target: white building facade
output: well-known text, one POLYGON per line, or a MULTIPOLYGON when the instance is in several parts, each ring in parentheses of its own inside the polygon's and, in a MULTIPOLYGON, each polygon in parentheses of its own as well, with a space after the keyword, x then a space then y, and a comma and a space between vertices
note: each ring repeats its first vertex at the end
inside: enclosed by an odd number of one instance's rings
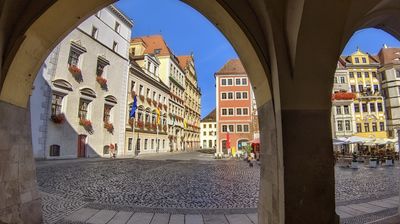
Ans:
POLYGON ((112 5, 110 5, 87 19, 61 41, 46 60, 34 83, 35 88, 30 99, 32 136, 34 156, 40 159, 59 159, 83 157, 111 156, 114 152, 117 156, 124 154, 126 106, 128 74, 128 68, 129 62, 128 57, 129 41, 133 22, 112 5))
POLYGON ((200 136, 201 148, 204 149, 215 149, 217 145, 217 129, 216 114, 216 110, 214 109, 213 111, 209 113, 206 117, 201 120, 200 125, 200 136))

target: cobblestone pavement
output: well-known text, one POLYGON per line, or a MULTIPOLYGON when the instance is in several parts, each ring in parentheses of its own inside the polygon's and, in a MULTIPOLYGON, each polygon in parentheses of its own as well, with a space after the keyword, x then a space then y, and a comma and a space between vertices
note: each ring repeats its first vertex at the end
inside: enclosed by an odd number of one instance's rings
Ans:
POLYGON ((400 167, 397 162, 395 166, 387 167, 369 168, 362 164, 359 169, 354 169, 335 167, 336 197, 337 205, 353 204, 354 203, 369 201, 392 196, 399 195, 400 185, 400 167))
POLYGON ((251 209, 250 213, 255 211, 258 203, 259 169, 257 165, 251 168, 243 161, 161 161, 126 159, 122 160, 103 160, 78 163, 58 163, 55 167, 48 164, 42 166, 38 165, 37 172, 39 189, 45 194, 43 210, 46 218, 50 223, 63 215, 50 215, 54 210, 59 211, 71 212, 82 206, 91 207, 128 209, 143 208, 164 209, 168 208, 179 209, 199 209, 205 212, 215 212, 217 207, 222 212, 232 213, 231 209, 251 209))
MULTIPOLYGON (((121 159, 113 160, 109 159, 60 161, 48 162, 50 161, 39 162, 37 167, 38 182, 43 198, 43 210, 46 223, 53 223, 82 208, 88 208, 100 210, 108 209, 113 210, 149 213, 190 214, 198 213, 205 214, 230 214, 243 213, 247 214, 256 212, 260 170, 258 164, 251 168, 244 161, 220 161, 194 160, 190 156, 178 155, 187 159, 178 161, 173 155, 165 160, 151 160, 121 159)), ((397 195, 399 190, 399 178, 400 166, 371 169, 366 167, 355 170, 335 167, 336 183, 336 198, 338 206, 364 202, 397 195)), ((392 215, 395 209, 382 211, 378 213, 342 219, 342 223, 362 223, 392 215)))

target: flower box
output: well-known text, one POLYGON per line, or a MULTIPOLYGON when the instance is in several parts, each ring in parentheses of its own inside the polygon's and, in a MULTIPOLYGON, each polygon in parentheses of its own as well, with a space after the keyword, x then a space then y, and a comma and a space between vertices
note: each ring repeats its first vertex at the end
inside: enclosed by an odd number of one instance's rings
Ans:
POLYGON ((352 100, 356 98, 356 94, 355 93, 347 92, 340 92, 332 94, 332 98, 331 96, 332 101, 335 100, 352 100))
POLYGON ((114 129, 113 124, 111 123, 105 122, 104 124, 104 128, 107 129, 108 132, 113 133, 114 129))
POLYGON ((64 114, 58 114, 56 115, 52 115, 51 118, 52 121, 57 124, 61 124, 65 121, 65 117, 64 114))
POLYGON ((143 127, 143 121, 137 121, 137 126, 142 129, 143 127))
POLYGON ((147 98, 147 101, 150 105, 152 101, 152 99, 151 98, 147 98))
POLYGON ((79 122, 80 125, 86 128, 92 128, 92 122, 90 120, 84 119, 81 118, 79 122))
POLYGON ((168 131, 167 130, 167 126, 165 124, 163 128, 164 132, 168 131))
POLYGON ((69 72, 73 75, 75 76, 80 75, 81 75, 81 69, 79 68, 75 65, 70 65, 68 68, 69 72))
POLYGON ((163 105, 162 103, 158 103, 158 108, 160 108, 161 109, 163 105))
POLYGON ((167 110, 168 107, 167 104, 165 104, 163 105, 165 110, 167 110))
POLYGON ((107 79, 104 78, 100 76, 98 76, 97 75, 96 80, 100 85, 101 87, 105 87, 107 84, 107 79))
POLYGON ((158 102, 155 100, 153 100, 153 105, 156 106, 157 106, 158 102))
POLYGON ((142 100, 140 101, 144 101, 145 97, 143 95, 139 95, 139 98, 142 100))
POLYGON ((145 122, 145 127, 148 129, 150 129, 151 126, 149 122, 147 122, 146 124, 145 122))
POLYGON ((376 168, 377 166, 377 159, 375 158, 370 158, 369 163, 369 167, 372 168, 376 168))
POLYGON ((154 122, 152 125, 152 129, 155 130, 157 129, 157 126, 154 122))

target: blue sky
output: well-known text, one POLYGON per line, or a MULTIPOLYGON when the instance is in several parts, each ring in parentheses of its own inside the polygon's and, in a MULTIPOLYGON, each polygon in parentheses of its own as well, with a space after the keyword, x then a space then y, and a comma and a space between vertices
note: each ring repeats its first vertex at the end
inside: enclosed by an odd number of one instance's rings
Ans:
POLYGON ((229 59, 238 57, 235 51, 225 37, 205 17, 189 6, 177 0, 122 0, 116 3, 117 7, 130 17, 134 22, 134 26, 132 32, 132 37, 155 34, 162 34, 167 43, 175 55, 186 55, 193 52, 195 57, 195 63, 200 87, 202 90, 202 108, 201 113, 202 117, 206 116, 209 112, 215 108, 215 84, 214 73, 220 69, 229 59))
MULTIPOLYGON (((195 62, 199 84, 202 90, 202 109, 201 113, 202 117, 206 116, 209 112, 215 108, 215 86, 214 73, 220 69, 229 59, 238 57, 235 51, 227 40, 205 17, 189 6, 177 0, 122 0, 116 3, 117 7, 134 20, 134 26, 132 32, 132 37, 147 35, 158 34, 162 34, 167 43, 176 55, 186 55, 193 52, 195 57, 195 62)), ((390 47, 400 47, 400 42, 389 34, 377 29, 364 29, 355 33, 346 46, 343 52, 344 56, 355 52, 358 46, 363 51, 372 54, 376 54, 385 43, 390 47)))

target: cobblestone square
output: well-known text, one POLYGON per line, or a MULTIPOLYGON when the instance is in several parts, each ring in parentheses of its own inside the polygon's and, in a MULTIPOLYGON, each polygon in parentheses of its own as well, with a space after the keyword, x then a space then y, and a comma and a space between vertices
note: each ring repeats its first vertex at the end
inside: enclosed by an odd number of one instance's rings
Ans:
MULTIPOLYGON (((249 167, 245 161, 233 160, 224 161, 194 160, 190 159, 182 160, 169 159, 163 160, 155 156, 153 160, 123 159, 109 159, 56 162, 39 162, 37 170, 39 188, 42 192, 44 216, 47 223, 53 223, 65 217, 78 209, 85 207, 96 209, 107 209, 119 211, 126 211, 192 214, 210 214, 255 213, 258 201, 260 166, 249 167)), ((399 195, 399 176, 400 166, 384 167, 373 169, 362 166, 357 170, 335 167, 337 206, 345 206, 350 204, 366 202, 395 196, 399 195)), ((369 216, 347 219, 354 221, 342 223, 363 223, 363 220, 371 220, 369 216)), ((393 213, 393 209, 375 214, 374 219, 393 213)))

